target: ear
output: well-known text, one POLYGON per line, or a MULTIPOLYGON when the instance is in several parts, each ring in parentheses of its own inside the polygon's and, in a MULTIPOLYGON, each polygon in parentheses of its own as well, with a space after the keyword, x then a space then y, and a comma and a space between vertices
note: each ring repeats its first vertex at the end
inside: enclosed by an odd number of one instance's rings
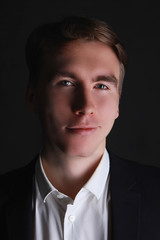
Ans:
POLYGON ((26 91, 25 97, 25 101, 28 108, 32 113, 37 113, 37 107, 36 94, 35 90, 31 84, 28 84, 26 91))

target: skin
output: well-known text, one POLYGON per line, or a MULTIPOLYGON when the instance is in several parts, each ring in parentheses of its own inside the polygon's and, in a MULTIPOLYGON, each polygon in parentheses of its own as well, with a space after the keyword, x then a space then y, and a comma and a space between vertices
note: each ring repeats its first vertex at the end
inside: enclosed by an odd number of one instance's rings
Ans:
POLYGON ((119 114, 119 85, 120 65, 118 60, 111 48, 102 43, 93 41, 88 42, 80 40, 69 42, 57 55, 51 51, 44 56, 44 63, 40 73, 40 79, 35 91, 29 86, 27 92, 27 101, 29 106, 32 111, 38 114, 42 125, 43 136, 44 142, 42 154, 42 163, 47 176, 53 185, 60 191, 66 194, 74 199, 76 195, 81 188, 88 180, 91 176, 96 168, 104 152, 106 143, 106 137, 109 133, 115 121, 119 114))

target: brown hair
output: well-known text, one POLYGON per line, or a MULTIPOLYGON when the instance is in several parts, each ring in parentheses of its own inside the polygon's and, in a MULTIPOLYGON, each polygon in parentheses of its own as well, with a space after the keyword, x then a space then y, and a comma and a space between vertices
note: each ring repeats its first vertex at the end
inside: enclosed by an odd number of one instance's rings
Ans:
POLYGON ((31 84, 36 85, 38 78, 39 73, 43 63, 43 59, 44 53, 46 48, 59 49, 69 42, 75 40, 82 39, 88 41, 98 41, 103 43, 110 47, 114 52, 119 60, 120 64, 120 94, 122 88, 123 80, 127 63, 127 58, 125 50, 117 35, 116 34, 109 25, 102 21, 96 19, 81 17, 74 16, 70 16, 63 19, 62 21, 49 23, 42 25, 38 27, 34 30, 30 34, 26 44, 26 62, 29 69, 29 73, 30 75, 29 79, 31 84))

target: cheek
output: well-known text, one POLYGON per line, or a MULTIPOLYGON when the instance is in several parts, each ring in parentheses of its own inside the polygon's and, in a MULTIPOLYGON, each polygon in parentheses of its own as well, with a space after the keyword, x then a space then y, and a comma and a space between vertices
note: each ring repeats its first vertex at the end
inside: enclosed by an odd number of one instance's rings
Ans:
POLYGON ((106 98, 108 99, 103 99, 103 102, 102 100, 100 104, 99 102, 99 108, 98 106, 99 111, 98 111, 99 113, 99 117, 101 114, 101 118, 102 117, 109 120, 109 119, 112 120, 116 119, 119 115, 119 100, 116 98, 106 98))
POLYGON ((68 111, 69 99, 67 99, 64 95, 56 93, 51 93, 53 94, 48 94, 47 98, 46 99, 43 107, 44 111, 44 115, 46 119, 54 121, 54 125, 56 121, 59 122, 63 122, 64 118, 67 118, 68 111))

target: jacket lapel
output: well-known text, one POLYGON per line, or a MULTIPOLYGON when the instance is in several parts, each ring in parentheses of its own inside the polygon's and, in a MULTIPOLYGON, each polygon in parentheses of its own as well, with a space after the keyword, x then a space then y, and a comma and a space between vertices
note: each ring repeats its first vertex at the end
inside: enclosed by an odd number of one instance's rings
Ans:
POLYGON ((139 217, 140 211, 140 195, 135 174, 133 174, 133 167, 131 167, 131 164, 112 155, 110 155, 111 163, 111 176, 110 180, 111 198, 111 224, 112 228, 111 232, 112 240, 137 240, 139 231, 138 232, 139 223, 140 215, 139 217))
POLYGON ((32 238, 32 228, 33 230, 32 223, 32 192, 34 171, 35 161, 34 161, 22 170, 19 175, 17 173, 17 179, 12 182, 11 185, 9 197, 9 204, 7 214, 8 229, 7 230, 9 236, 8 237, 9 240, 31 240, 32 238))

